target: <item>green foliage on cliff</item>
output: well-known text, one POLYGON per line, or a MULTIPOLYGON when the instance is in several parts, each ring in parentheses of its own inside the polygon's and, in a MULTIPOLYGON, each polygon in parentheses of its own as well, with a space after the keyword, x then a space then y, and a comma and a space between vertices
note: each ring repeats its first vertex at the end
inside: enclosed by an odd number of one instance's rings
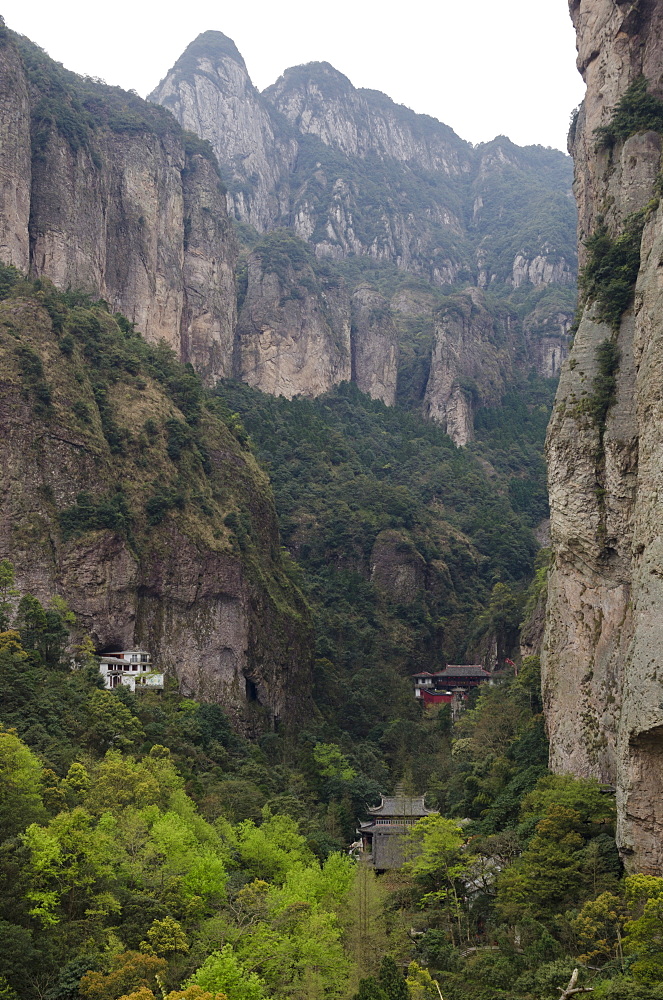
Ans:
POLYGON ((631 216, 625 221, 622 233, 614 237, 609 234, 605 225, 601 223, 593 234, 586 240, 587 260, 579 275, 579 286, 582 299, 588 303, 595 303, 597 319, 608 324, 617 332, 623 314, 632 301, 640 265, 640 248, 645 217, 644 211, 631 216))
POLYGON ((286 641, 299 651, 305 642, 308 626, 305 604, 290 576, 290 564, 279 551, 276 516, 268 481, 247 448, 245 432, 205 389, 190 365, 182 365, 164 343, 149 346, 124 317, 110 314, 107 305, 75 291, 60 293, 47 280, 27 281, 10 269, 0 267, 0 350, 3 402, 35 468, 33 498, 26 506, 11 441, 2 483, 10 499, 12 531, 31 545, 68 555, 74 564, 91 548, 122 550, 130 562, 163 557, 174 544, 230 561, 245 582, 247 599, 258 604, 251 627, 262 632, 255 645, 259 656, 262 640, 284 651, 286 641), (240 541, 226 519, 239 510, 244 530, 240 541), (41 441, 36 461, 32 442, 41 441))
POLYGON ((189 131, 183 131, 183 138, 185 152, 189 156, 200 155, 212 164, 216 173, 220 176, 220 171, 218 163, 212 147, 209 141, 201 138, 194 133, 189 131))
POLYGON ((571 174, 569 158, 560 152, 537 146, 518 147, 503 136, 477 148, 484 166, 470 188, 474 198, 474 212, 468 223, 470 232, 479 243, 489 275, 495 274, 498 286, 511 277, 515 259, 519 254, 529 262, 539 256, 544 257, 548 266, 565 262, 570 276, 576 267, 576 209, 570 192, 571 174))
POLYGON ((648 82, 645 76, 639 76, 626 90, 612 111, 610 121, 594 130, 598 148, 606 147, 611 148, 615 143, 624 141, 629 137, 639 132, 650 131, 663 132, 663 101, 648 92, 648 82))
POLYGON ((617 384, 616 377, 619 366, 620 355, 617 345, 611 340, 604 340, 596 349, 597 373, 592 382, 592 392, 589 398, 589 412, 599 429, 604 427, 608 411, 615 401, 617 384))
MULTIPOLYGON (((316 702, 335 732, 370 740, 383 728, 388 758, 396 768, 404 766, 402 735, 387 736, 389 721, 396 713, 405 720, 418 717, 408 676, 415 669, 437 669, 447 661, 462 662, 476 638, 476 623, 496 579, 517 590, 526 584, 536 548, 526 518, 516 512, 505 490, 490 482, 472 455, 455 447, 441 429, 413 415, 371 400, 349 384, 318 400, 273 398, 241 384, 223 383, 216 391, 227 407, 239 413, 261 458, 269 470, 278 509, 282 539, 303 570, 302 584, 314 614, 317 641, 316 702), (401 571, 410 582, 401 590, 395 582, 401 571)), ((428 765, 421 765, 421 778, 430 773, 428 765)))

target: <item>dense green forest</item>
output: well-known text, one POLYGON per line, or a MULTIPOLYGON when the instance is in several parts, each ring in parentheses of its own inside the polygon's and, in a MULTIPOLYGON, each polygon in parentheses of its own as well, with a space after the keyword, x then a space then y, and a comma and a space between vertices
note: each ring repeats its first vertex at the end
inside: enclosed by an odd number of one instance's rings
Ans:
MULTIPOLYGON (((548 773, 537 658, 531 656, 476 693, 455 725, 446 708, 424 712, 412 698, 411 671, 490 652, 495 641, 500 664, 517 646, 518 627, 545 582, 545 559, 531 584, 536 549, 532 531, 542 515, 540 454, 550 387, 534 377, 497 410, 479 413, 477 442, 465 452, 413 412, 373 402, 349 385, 320 400, 278 400, 230 382, 211 393, 165 349, 145 346, 127 322, 100 305, 4 269, 0 275, 0 297, 49 319, 63 355, 92 386, 94 403, 75 417, 84 428, 96 420, 116 458, 150 449, 150 427, 125 428, 105 402, 116 371, 126 368, 132 379, 156 379, 188 419, 165 427, 156 457, 181 494, 164 508, 138 506, 131 491, 100 500, 84 495, 62 511, 58 529, 65 538, 106 530, 142 540, 185 512, 205 520, 228 498, 206 473, 205 421, 220 420, 232 455, 255 454, 270 472, 284 547, 278 572, 303 594, 316 633, 315 709, 306 723, 246 738, 235 730, 221 707, 182 697, 172 679, 164 692, 104 691, 93 646, 60 596, 40 600, 16 586, 15 567, 0 557, 0 989, 3 1000, 220 1000, 351 1000, 507 1000, 547 1000, 567 984, 575 967, 598 997, 644 1000, 663 996, 663 879, 623 875, 613 841, 614 803, 609 788, 548 773), (407 792, 425 791, 438 813, 413 827, 405 868, 380 876, 347 852, 367 807, 397 786, 407 792)), ((54 410, 54 368, 45 369, 22 327, 10 330, 26 405, 43 420, 54 410)), ((228 520, 226 543, 255 561, 256 540, 240 511, 228 520)))
POLYGON ((313 732, 267 734, 252 743, 233 733, 220 708, 165 694, 103 691, 95 662, 85 645, 77 650, 75 671, 64 654, 67 609, 12 596, 12 567, 1 565, 6 630, 0 636, 0 677, 4 724, 0 736, 0 916, 3 946, 0 955, 3 997, 146 999, 163 996, 203 1000, 222 994, 233 1000, 344 997, 378 1000, 392 996, 434 999, 439 986, 446 1000, 546 999, 580 966, 582 984, 592 984, 598 997, 654 999, 663 995, 661 948, 663 880, 647 876, 622 877, 613 841, 614 802, 597 784, 547 775, 535 660, 499 687, 484 688, 452 732, 446 711, 408 724, 412 765, 432 756, 444 788, 442 815, 429 817, 412 828, 413 858, 401 871, 379 877, 344 851, 355 817, 387 779, 385 763, 356 740, 347 748, 317 740, 313 732))

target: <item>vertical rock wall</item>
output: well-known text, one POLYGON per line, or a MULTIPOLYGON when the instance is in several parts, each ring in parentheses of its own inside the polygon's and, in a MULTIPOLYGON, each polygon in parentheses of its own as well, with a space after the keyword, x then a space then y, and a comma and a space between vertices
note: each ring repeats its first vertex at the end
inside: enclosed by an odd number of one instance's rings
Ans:
POLYGON ((31 164, 30 107, 27 82, 22 63, 14 45, 9 41, 7 29, 2 25, 0 29, 0 259, 24 271, 29 268, 29 243, 28 230, 30 207, 31 164))
POLYGON ((291 398, 296 395, 316 396, 327 392, 335 385, 351 378, 350 300, 346 289, 334 282, 329 283, 316 275, 311 264, 278 263, 276 268, 262 255, 255 253, 249 256, 247 287, 238 322, 236 352, 236 376, 264 392, 291 398))
POLYGON ((234 270, 236 251, 227 214, 224 191, 214 165, 204 151, 190 150, 179 126, 162 111, 151 125, 149 105, 127 94, 132 104, 119 115, 117 90, 98 86, 92 96, 76 93, 77 78, 56 66, 41 52, 40 73, 54 73, 49 100, 42 95, 43 79, 36 73, 32 82, 12 37, 3 36, 0 47, 0 258, 36 275, 49 277, 59 288, 76 287, 107 300, 111 308, 126 315, 150 342, 166 341, 183 360, 190 360, 210 383, 230 373, 236 316, 234 270), (85 100, 97 102, 92 113, 85 115, 85 100))
POLYGON ((630 83, 644 73, 651 93, 663 98, 661 76, 663 9, 659 3, 575 0, 569 5, 578 34, 579 67, 587 84, 587 94, 571 136, 576 169, 580 246, 603 219, 612 237, 618 236, 628 215, 647 206, 633 307, 624 314, 618 332, 597 320, 596 307, 588 302, 561 380, 548 438, 551 525, 554 563, 550 579, 543 667, 545 709, 551 741, 551 766, 557 771, 595 777, 617 787, 619 845, 629 866, 658 874, 663 873, 663 820, 661 764, 663 753, 663 563, 661 488, 663 473, 663 291, 659 272, 663 253, 663 214, 653 195, 660 164, 661 135, 642 131, 609 148, 597 149, 596 128, 609 122, 613 108, 630 83), (597 347, 610 339, 620 351, 614 398, 603 426, 590 409, 598 370, 597 347))

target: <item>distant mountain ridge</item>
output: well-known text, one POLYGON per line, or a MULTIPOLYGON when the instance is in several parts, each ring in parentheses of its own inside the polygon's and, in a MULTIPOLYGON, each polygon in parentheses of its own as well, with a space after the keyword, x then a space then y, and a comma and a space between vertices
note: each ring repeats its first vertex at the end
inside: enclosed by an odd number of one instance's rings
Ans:
POLYGON ((287 69, 275 83, 260 94, 252 84, 243 59, 230 39, 219 32, 207 31, 192 42, 148 99, 168 107, 184 127, 211 141, 229 188, 229 212, 261 232, 285 225, 314 246, 317 256, 336 259, 358 254, 388 260, 441 286, 465 280, 484 286, 496 281, 516 286, 521 282, 573 284, 576 270, 575 213, 571 195, 572 169, 570 158, 556 150, 516 146, 503 136, 474 148, 447 125, 397 104, 379 91, 355 88, 347 77, 323 61, 287 69))
POLYGON ((390 405, 397 400, 439 423, 462 446, 474 437, 474 416, 481 407, 499 405, 504 391, 533 369, 545 377, 556 377, 566 352, 573 313, 577 263, 571 160, 561 152, 539 147, 519 148, 503 136, 474 148, 443 123, 399 105, 380 92, 355 88, 348 78, 324 61, 291 68, 262 93, 255 88, 234 42, 219 32, 207 31, 192 42, 148 99, 167 107, 184 128, 209 141, 216 154, 227 189, 227 208, 236 222, 241 243, 239 311, 233 370, 236 376, 269 393, 316 396, 348 378, 390 405), (370 309, 356 305, 360 288, 371 301, 370 309))

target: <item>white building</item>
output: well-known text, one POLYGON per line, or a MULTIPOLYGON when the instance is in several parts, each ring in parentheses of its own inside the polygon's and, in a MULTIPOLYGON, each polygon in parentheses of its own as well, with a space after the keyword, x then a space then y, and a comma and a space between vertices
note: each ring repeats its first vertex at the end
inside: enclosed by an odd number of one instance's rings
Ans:
POLYGON ((101 656, 99 670, 104 680, 105 688, 111 690, 121 685, 127 687, 132 691, 150 689, 162 690, 164 686, 164 675, 156 671, 151 662, 150 654, 143 650, 128 650, 101 656))

